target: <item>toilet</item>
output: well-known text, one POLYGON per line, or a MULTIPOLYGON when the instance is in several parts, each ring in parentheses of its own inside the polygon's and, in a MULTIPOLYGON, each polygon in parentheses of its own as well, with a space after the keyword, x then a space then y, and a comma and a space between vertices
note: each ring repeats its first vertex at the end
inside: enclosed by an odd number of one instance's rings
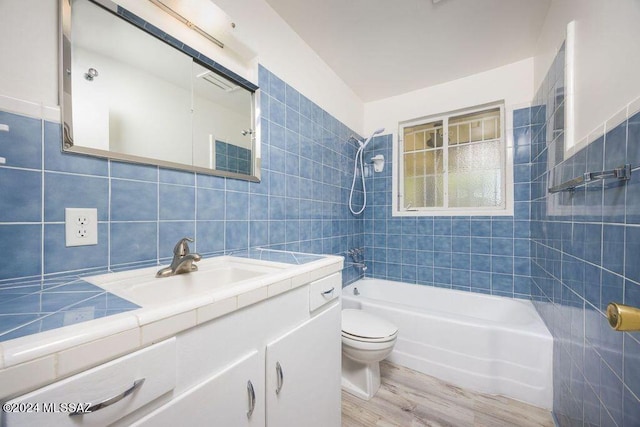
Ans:
POLYGON ((342 314, 342 389, 364 400, 369 400, 374 396, 380 385, 380 373, 379 362, 390 354, 395 344, 398 331, 397 327, 384 319, 357 309, 343 309, 342 314))

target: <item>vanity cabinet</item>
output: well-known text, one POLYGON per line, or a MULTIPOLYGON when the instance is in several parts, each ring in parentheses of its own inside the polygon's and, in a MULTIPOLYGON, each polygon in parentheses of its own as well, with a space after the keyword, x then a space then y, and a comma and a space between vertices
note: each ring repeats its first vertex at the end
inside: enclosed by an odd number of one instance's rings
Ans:
POLYGON ((254 427, 264 426, 265 403, 256 398, 264 391, 264 366, 258 351, 254 351, 207 379, 201 384, 189 390, 160 408, 132 425, 138 427, 171 427, 183 425, 196 426, 208 425, 213 426, 254 427))
POLYGON ((143 349, 11 400, 4 404, 15 410, 3 411, 2 425, 7 427, 20 426, 103 426, 111 424, 171 391, 176 386, 176 339, 172 338, 143 349), (70 414, 77 408, 81 411, 92 410, 91 413, 70 414))
POLYGON ((268 344, 266 348, 266 397, 267 427, 297 427, 301 425, 308 427, 320 427, 339 426, 341 422, 341 400, 340 387, 341 375, 340 304, 335 304, 330 308, 268 344))
POLYGON ((187 425, 191 426, 268 427, 308 426, 340 427, 341 329, 341 274, 336 273, 300 286, 291 279, 255 289, 230 297, 235 304, 214 318, 140 350, 10 400, 6 403, 19 409, 2 413, 2 426, 164 426, 187 425), (60 405, 69 403, 82 404, 81 409, 94 411, 70 416, 68 408, 60 405), (47 408, 40 406, 38 412, 27 412, 28 404, 49 403, 47 408))
POLYGON ((339 427, 341 422, 341 340, 340 336, 341 307, 339 297, 341 286, 340 273, 305 285, 219 318, 178 335, 178 382, 172 399, 136 421, 124 419, 118 424, 144 427, 186 425, 193 426, 223 426, 280 427, 297 426, 339 427), (315 294, 320 294, 321 300, 315 300, 315 294))

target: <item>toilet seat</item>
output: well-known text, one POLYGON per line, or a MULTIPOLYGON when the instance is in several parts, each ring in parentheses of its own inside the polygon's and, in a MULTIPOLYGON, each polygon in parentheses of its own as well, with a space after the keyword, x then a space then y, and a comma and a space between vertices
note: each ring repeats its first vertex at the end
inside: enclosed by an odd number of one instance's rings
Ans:
POLYGON ((350 340, 362 342, 377 343, 381 343, 393 341, 397 338, 397 332, 390 336, 379 338, 374 338, 357 336, 344 331, 342 331, 342 337, 350 340))
MULTIPOLYGON (((382 351, 387 353, 395 346, 396 336, 393 336, 390 340, 384 341, 355 340, 343 334, 341 338, 343 346, 343 351, 350 353, 354 351, 365 352, 377 352, 382 351)), ((383 359, 386 355, 382 357, 383 359)))
POLYGON ((396 326, 386 320, 357 309, 346 309, 342 311, 342 333, 343 337, 356 341, 369 342, 386 342, 395 340, 398 330, 396 326))

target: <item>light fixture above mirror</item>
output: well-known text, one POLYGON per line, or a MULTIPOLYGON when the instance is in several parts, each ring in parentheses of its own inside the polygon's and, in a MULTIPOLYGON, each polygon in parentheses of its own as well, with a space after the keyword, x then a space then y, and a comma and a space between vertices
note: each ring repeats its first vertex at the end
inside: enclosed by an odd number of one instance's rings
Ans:
MULTIPOLYGON (((213 35, 201 28, 196 24, 188 19, 180 12, 176 9, 181 9, 185 7, 187 3, 194 3, 185 1, 177 3, 166 0, 148 0, 152 3, 164 11, 184 24, 221 48, 224 48, 224 43, 219 40, 213 35)), ((231 26, 236 26, 232 22, 231 26)))
POLYGON ((147 0, 177 20, 219 47, 220 48, 228 49, 246 61, 255 57, 256 53, 242 40, 238 33, 238 28, 235 22, 221 9, 210 0, 147 0))

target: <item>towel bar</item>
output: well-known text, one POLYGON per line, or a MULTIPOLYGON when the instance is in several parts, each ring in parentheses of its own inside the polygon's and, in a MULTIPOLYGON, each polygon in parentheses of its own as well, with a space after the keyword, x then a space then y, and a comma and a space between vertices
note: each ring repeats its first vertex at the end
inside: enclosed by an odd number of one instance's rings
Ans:
POLYGON ((632 169, 630 164, 627 164, 610 170, 594 172, 587 172, 580 176, 579 176, 555 186, 548 188, 549 193, 556 193, 564 191, 572 191, 578 187, 594 181, 610 178, 615 178, 622 181, 630 180, 632 172, 638 169, 638 167, 632 169))

